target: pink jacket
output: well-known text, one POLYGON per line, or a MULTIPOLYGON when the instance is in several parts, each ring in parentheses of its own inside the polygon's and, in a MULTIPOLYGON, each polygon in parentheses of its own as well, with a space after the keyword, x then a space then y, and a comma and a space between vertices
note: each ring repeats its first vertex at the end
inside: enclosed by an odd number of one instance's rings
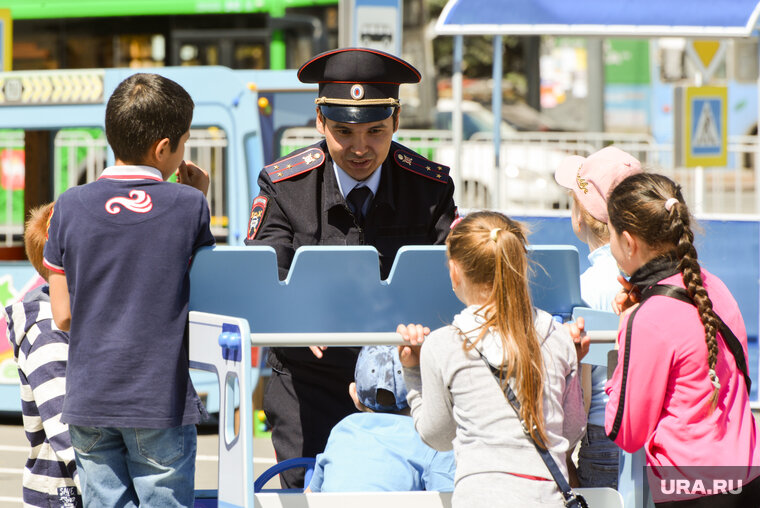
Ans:
MULTIPOLYGON (((721 385, 717 408, 710 414, 710 399, 713 388, 708 375, 707 351, 703 328, 696 307, 666 296, 653 296, 644 303, 635 316, 632 329, 630 354, 625 393, 621 395, 626 333, 630 313, 622 319, 618 336, 620 345, 617 368, 605 387, 610 399, 606 407, 605 427, 608 434, 612 431, 619 406, 623 406, 618 435, 615 441, 622 449, 632 453, 644 445, 648 466, 760 466, 760 448, 757 442, 758 428, 750 410, 748 394, 744 379, 722 338, 718 336, 719 351, 716 370, 721 385)), ((720 279, 703 270, 702 277, 716 312, 742 343, 746 359, 747 341, 745 326, 736 301, 720 279)), ((659 283, 683 286, 681 275, 677 274, 659 283)), ((758 468, 753 468, 747 481, 757 476, 758 468)), ((654 498, 655 502, 666 500, 654 498)))

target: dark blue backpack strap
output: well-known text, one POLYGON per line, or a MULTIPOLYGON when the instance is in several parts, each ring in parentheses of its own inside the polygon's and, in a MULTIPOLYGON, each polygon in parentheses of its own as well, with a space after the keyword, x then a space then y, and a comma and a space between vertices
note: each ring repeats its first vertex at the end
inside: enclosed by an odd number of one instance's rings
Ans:
MULTIPOLYGON (((530 434, 525 424, 520 417, 520 403, 507 381, 502 386, 505 395, 510 405, 515 412, 525 434, 532 443, 542 459, 563 496, 565 507, 572 508, 588 508, 587 502, 583 496, 573 491, 548 449, 539 445, 530 434)), ((476 349, 482 359, 501 386, 502 372, 500 370, 490 365, 487 360, 480 351, 476 349)))

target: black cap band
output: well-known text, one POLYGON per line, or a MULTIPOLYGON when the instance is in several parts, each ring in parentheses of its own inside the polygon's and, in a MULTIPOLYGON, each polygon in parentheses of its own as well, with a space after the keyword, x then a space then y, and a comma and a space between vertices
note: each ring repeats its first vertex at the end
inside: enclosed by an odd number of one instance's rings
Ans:
POLYGON ((320 105, 319 108, 323 115, 332 121, 344 123, 364 123, 381 121, 386 119, 392 115, 395 108, 391 106, 363 106, 359 107, 351 106, 342 106, 320 105))

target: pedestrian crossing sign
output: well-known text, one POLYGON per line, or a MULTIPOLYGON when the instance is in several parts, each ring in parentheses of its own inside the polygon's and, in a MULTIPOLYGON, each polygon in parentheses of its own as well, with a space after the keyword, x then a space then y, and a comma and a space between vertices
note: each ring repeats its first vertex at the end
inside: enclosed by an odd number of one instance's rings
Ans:
POLYGON ((685 118, 682 131, 684 136, 684 162, 686 167, 707 166, 726 166, 727 159, 727 87, 706 86, 704 87, 686 87, 684 108, 685 118))

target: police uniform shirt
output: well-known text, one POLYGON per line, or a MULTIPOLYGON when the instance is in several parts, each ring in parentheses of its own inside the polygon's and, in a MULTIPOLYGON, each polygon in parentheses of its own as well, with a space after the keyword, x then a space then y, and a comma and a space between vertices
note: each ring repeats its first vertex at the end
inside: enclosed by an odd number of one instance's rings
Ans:
POLYGON ((280 278, 285 280, 295 252, 300 246, 317 245, 373 245, 379 252, 381 278, 387 278, 398 250, 403 245, 428 245, 444 243, 456 211, 453 199, 454 186, 447 168, 426 159, 396 142, 392 143, 388 156, 383 163, 376 193, 369 206, 364 227, 359 227, 340 190, 338 180, 326 147, 326 140, 305 149, 297 151, 264 168, 259 177, 260 194, 253 203, 245 245, 271 245, 277 253, 280 278))
POLYGON ((371 198, 367 199, 363 205, 362 214, 366 214, 369 205, 377 192, 382 172, 382 165, 375 170, 370 177, 363 181, 358 181, 353 178, 337 164, 333 163, 334 170, 336 175, 341 194, 348 200, 349 193, 356 188, 363 186, 367 187, 371 193, 371 198))

